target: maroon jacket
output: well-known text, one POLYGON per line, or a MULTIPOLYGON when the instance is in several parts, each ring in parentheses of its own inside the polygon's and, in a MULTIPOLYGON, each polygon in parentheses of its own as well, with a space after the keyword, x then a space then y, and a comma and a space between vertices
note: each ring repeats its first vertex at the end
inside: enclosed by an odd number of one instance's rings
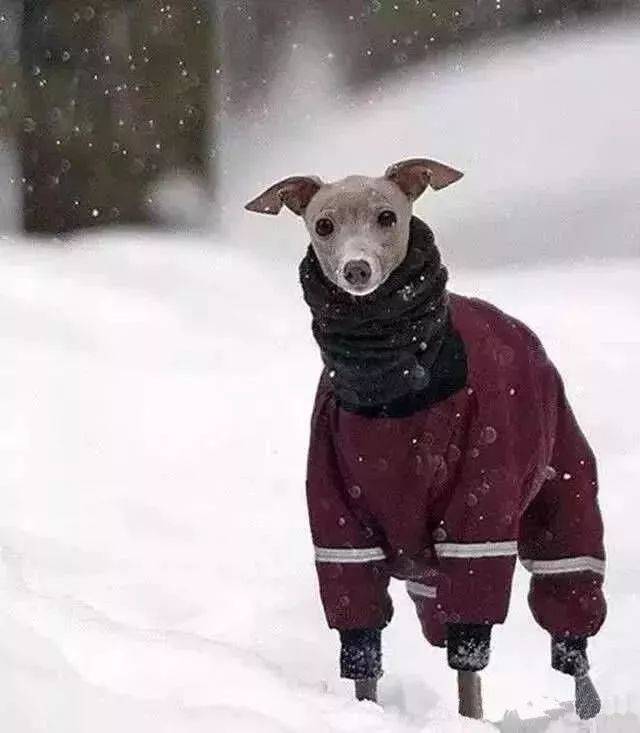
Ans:
POLYGON ((326 377, 320 381, 312 423, 307 485, 309 512, 322 600, 329 625, 335 629, 383 628, 393 613, 387 590, 390 577, 403 578, 416 605, 427 637, 433 644, 444 644, 446 623, 503 623, 507 614, 512 576, 517 555, 532 574, 529 601, 536 620, 553 635, 591 636, 597 632, 607 611, 601 588, 604 570, 603 529, 598 505, 595 458, 567 403, 561 379, 535 336, 526 326, 483 301, 451 295, 451 321, 466 345, 468 373, 467 387, 422 412, 403 418, 365 417, 338 407, 326 377))

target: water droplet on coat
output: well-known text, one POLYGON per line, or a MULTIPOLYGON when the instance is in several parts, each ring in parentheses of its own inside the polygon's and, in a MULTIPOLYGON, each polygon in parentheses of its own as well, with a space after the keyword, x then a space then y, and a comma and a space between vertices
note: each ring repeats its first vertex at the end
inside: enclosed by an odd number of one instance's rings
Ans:
POLYGON ((491 426, 486 426, 483 430, 481 435, 483 442, 489 445, 494 443, 497 439, 497 432, 495 428, 491 426))
POLYGON ((444 528, 438 526, 433 532, 433 538, 435 542, 442 542, 446 540, 447 534, 444 528))
POLYGON ((411 377, 412 379, 412 385, 415 390, 420 390, 426 388, 430 381, 430 374, 427 369, 420 365, 418 365, 413 368, 411 377))

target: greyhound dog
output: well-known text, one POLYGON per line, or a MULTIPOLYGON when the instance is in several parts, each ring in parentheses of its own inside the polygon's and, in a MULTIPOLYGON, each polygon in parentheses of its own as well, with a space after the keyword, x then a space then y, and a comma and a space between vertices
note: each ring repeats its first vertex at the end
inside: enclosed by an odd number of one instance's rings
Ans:
POLYGON ((587 639, 597 633, 605 619, 603 530, 598 503, 595 459, 566 399, 563 383, 536 336, 523 324, 486 302, 451 293, 431 228, 412 214, 414 201, 429 188, 438 191, 461 179, 462 172, 430 159, 412 159, 391 165, 382 177, 351 176, 329 184, 314 176, 291 177, 277 183, 246 205, 249 211, 275 215, 285 206, 304 220, 311 242, 300 268, 300 279, 324 365, 316 397, 308 456, 307 497, 321 598, 329 626, 339 632, 341 676, 354 680, 357 699, 376 700, 378 678, 382 675, 381 633, 394 612, 387 589, 391 578, 404 579, 427 641, 446 650, 449 666, 457 670, 461 715, 482 718, 479 671, 488 665, 492 625, 505 622, 516 557, 532 573, 529 601, 535 619, 550 635, 552 668, 575 677, 576 710, 582 719, 595 716, 601 703, 588 675, 587 639))

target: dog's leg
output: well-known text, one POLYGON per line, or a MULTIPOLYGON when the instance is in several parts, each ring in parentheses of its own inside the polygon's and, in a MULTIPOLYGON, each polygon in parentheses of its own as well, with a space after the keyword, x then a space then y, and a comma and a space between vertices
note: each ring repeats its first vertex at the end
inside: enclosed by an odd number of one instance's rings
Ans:
POLYGON ((481 680, 480 676, 477 672, 465 671, 458 671, 459 714, 462 716, 475 719, 483 719, 483 714, 481 684, 481 680))
POLYGON ((377 679, 365 679, 355 680, 355 693, 357 701, 368 701, 377 702, 377 679))
POLYGON ((581 677, 575 677, 575 709, 580 719, 585 720, 593 718, 600 712, 601 706, 601 700, 588 674, 581 677))

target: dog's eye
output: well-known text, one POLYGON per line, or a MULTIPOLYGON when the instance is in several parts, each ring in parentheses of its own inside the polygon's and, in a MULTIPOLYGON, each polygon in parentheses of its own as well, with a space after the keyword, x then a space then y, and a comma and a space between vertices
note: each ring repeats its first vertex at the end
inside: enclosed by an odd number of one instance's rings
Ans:
POLYGON ((324 217, 317 220, 315 228, 317 234, 322 237, 326 237, 332 234, 334 230, 334 223, 328 218, 324 217))
POLYGON ((393 226, 397 223, 397 218, 394 212, 389 210, 385 210, 380 213, 378 217, 378 224, 384 228, 388 228, 393 226))

